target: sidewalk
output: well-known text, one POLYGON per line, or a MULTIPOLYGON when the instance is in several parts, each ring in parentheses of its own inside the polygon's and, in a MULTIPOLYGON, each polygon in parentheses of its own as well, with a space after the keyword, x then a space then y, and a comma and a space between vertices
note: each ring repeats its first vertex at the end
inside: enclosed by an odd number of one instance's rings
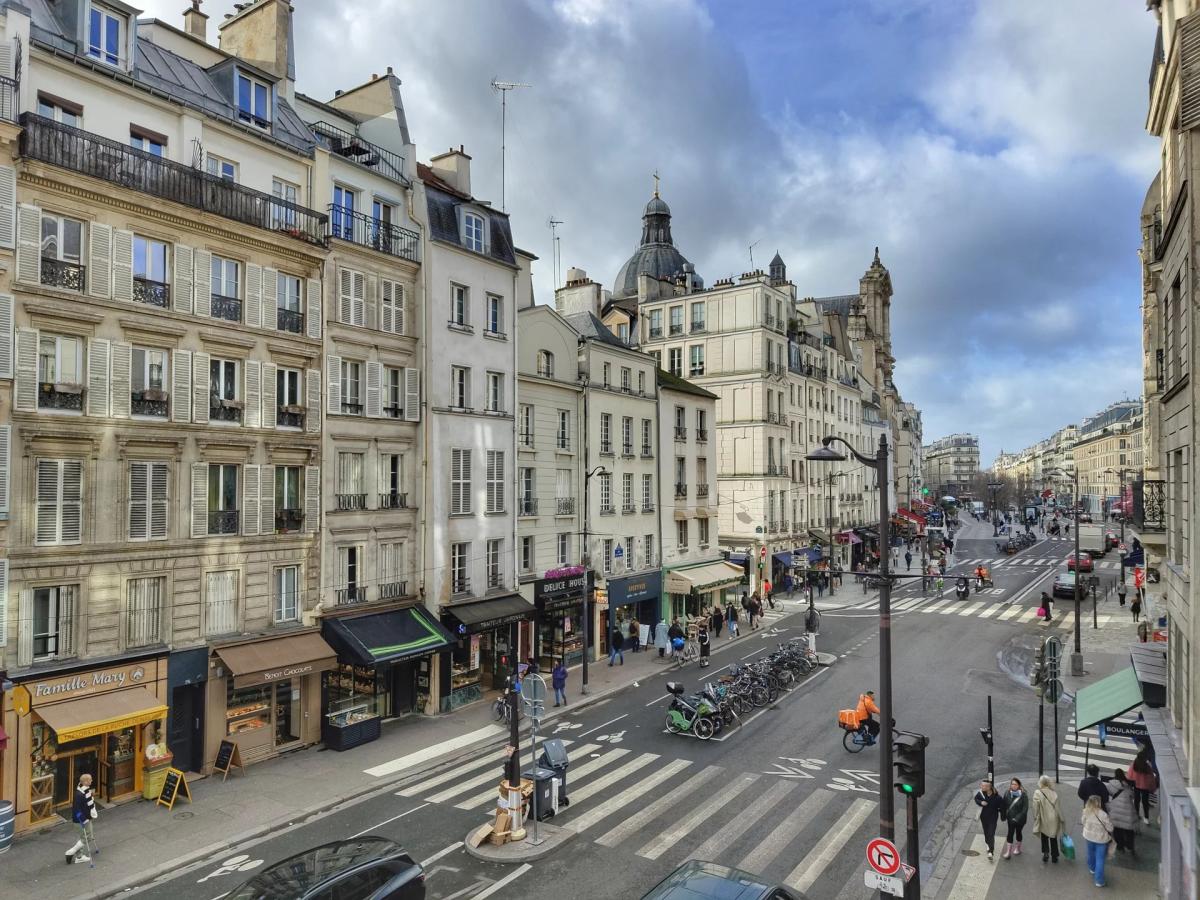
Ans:
MULTIPOLYGON (((250 767, 244 775, 235 769, 224 783, 219 776, 188 781, 194 802, 179 800, 171 811, 145 800, 101 810, 95 833, 101 851, 94 870, 83 864, 64 865, 64 852, 76 839, 70 828, 61 826, 19 836, 10 851, 0 857, 0 878, 5 896, 104 897, 147 881, 169 870, 177 870, 230 846, 286 826, 384 788, 452 756, 504 741, 507 730, 493 719, 489 700, 445 714, 427 717, 411 717, 386 723, 379 741, 342 753, 311 746, 250 767)), ((544 722, 573 714, 639 681, 680 677, 692 680, 715 671, 690 665, 681 669, 652 649, 636 653, 626 652, 624 665, 609 667, 606 660, 589 664, 589 695, 580 696, 581 668, 571 668, 567 685, 568 708, 547 710, 544 722)), ((760 630, 744 629, 740 637, 729 641, 726 630, 713 646, 714 668, 720 668, 754 649, 774 646, 764 638, 775 624, 806 609, 798 596, 771 613, 760 630)), ((826 600, 820 609, 835 608, 826 600)))

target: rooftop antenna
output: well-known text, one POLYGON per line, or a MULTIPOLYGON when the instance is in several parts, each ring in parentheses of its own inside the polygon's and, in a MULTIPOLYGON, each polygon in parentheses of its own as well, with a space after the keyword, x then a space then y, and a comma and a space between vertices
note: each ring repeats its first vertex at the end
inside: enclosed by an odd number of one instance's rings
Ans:
POLYGON ((557 234, 556 230, 557 226, 563 224, 563 220, 557 220, 552 214, 548 221, 548 225, 551 231, 552 237, 552 261, 554 284, 556 290, 560 285, 560 239, 557 234))
POLYGON ((751 272, 755 271, 753 257, 753 248, 762 240, 759 239, 749 245, 750 267, 751 272))
POLYGON ((520 88, 527 88, 533 86, 529 84, 504 81, 494 79, 490 82, 493 90, 500 92, 502 100, 502 145, 501 150, 502 211, 506 213, 506 202, 505 185, 506 173, 505 169, 506 141, 506 100, 508 92, 520 88))

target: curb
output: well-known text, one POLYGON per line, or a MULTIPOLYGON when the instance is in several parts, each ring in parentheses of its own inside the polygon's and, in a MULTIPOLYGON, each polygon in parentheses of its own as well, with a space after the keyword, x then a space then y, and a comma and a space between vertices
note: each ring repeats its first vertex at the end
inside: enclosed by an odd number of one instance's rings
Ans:
POLYGON ((529 844, 525 841, 507 843, 500 846, 484 843, 472 848, 471 841, 472 835, 478 830, 478 826, 467 833, 463 843, 463 848, 468 855, 478 860, 493 863, 513 865, 537 860, 546 857, 567 843, 575 836, 575 832, 539 821, 537 828, 547 829, 548 833, 538 845, 529 844), (515 848, 519 842, 520 848, 509 850, 505 848, 515 848))

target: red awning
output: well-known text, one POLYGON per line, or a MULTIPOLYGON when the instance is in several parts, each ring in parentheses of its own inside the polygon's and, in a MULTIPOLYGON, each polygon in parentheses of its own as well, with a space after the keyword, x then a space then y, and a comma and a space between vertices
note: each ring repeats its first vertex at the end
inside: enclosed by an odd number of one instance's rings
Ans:
POLYGON ((922 527, 926 526, 926 518, 923 516, 904 508, 901 508, 896 511, 898 515, 922 527))

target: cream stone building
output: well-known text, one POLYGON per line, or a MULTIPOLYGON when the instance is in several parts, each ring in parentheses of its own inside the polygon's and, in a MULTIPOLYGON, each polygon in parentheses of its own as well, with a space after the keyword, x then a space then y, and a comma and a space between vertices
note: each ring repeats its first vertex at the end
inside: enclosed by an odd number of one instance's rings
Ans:
POLYGON ((979 447, 978 436, 970 434, 953 434, 933 442, 922 449, 922 483, 930 488, 931 498, 935 493, 939 497, 945 495, 958 496, 968 494, 980 471, 979 447))

